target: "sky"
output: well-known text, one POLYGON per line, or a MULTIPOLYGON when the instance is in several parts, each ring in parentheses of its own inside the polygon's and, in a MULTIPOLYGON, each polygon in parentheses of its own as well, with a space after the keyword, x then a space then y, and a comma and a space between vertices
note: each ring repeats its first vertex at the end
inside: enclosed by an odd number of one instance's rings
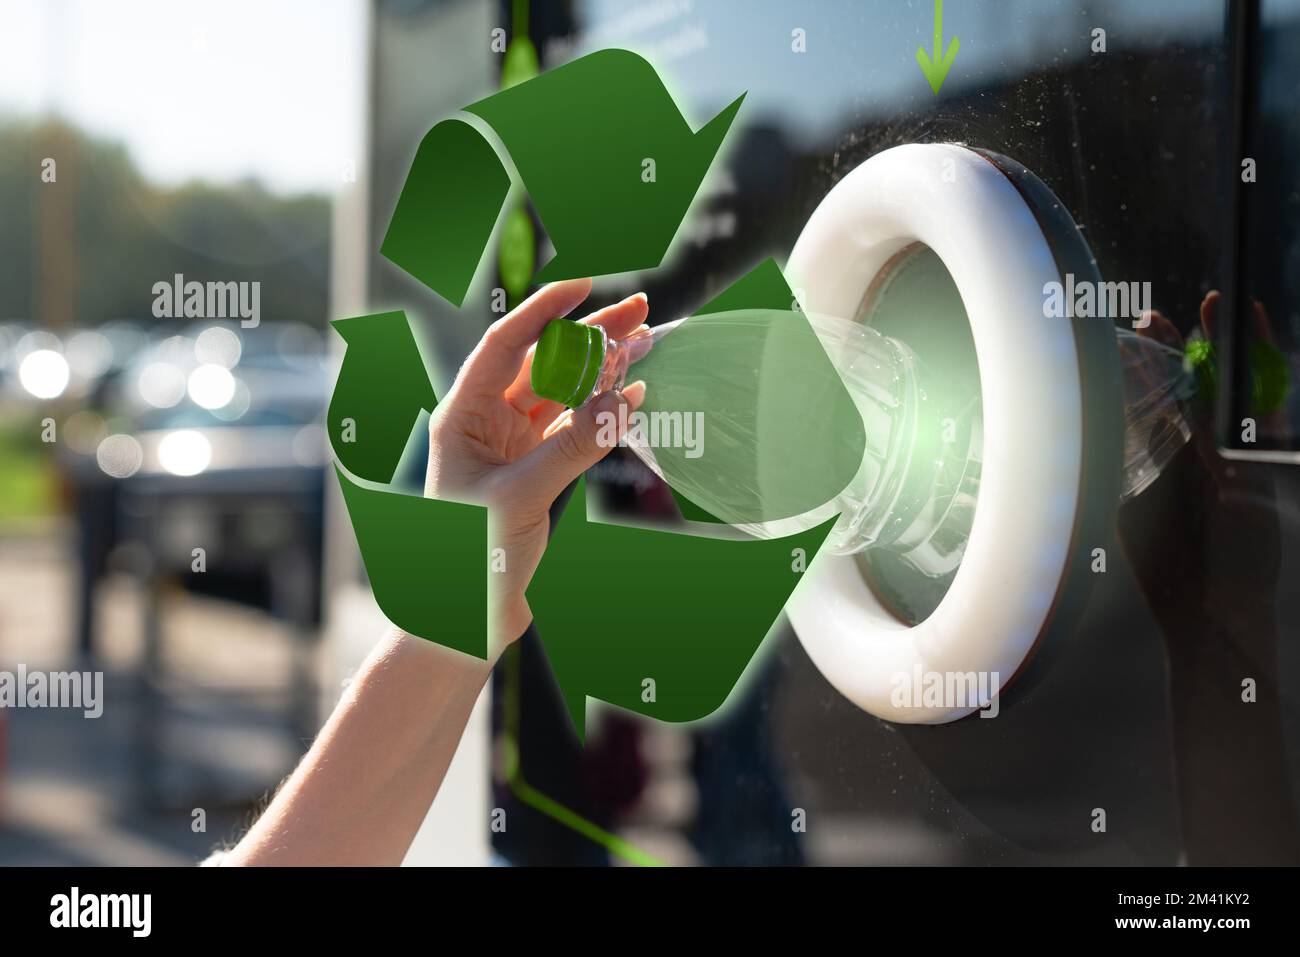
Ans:
MULTIPOLYGON (((277 191, 335 188, 357 151, 362 128, 367 0, 0 0, 0 113, 31 114, 54 108, 90 131, 123 141, 147 176, 166 184, 201 178, 225 182, 253 175, 277 191)), ((796 5, 785 0, 746 0, 744 24, 733 23, 735 6, 695 0, 576 0, 580 19, 604 26, 588 39, 595 46, 617 44, 642 49, 664 72, 671 89, 689 93, 701 123, 742 89, 749 91, 746 113, 779 112, 790 130, 815 140, 839 131, 834 121, 843 108, 890 113, 929 102, 914 60, 916 43, 929 44, 933 13, 931 0, 858 0, 796 5), (808 57, 788 57, 792 26, 806 30, 808 57)), ((1107 23, 1118 40, 1221 28, 1223 0, 1168 0, 1147 4, 1100 0, 1094 4, 1045 4, 1023 0, 986 0, 978 4, 949 3, 945 13, 945 35, 961 35, 963 45, 950 82, 957 88, 1053 55, 1086 56, 1086 28, 1094 19, 1107 23)), ((1300 0, 1265 0, 1266 17, 1295 15, 1300 0)))
MULTIPOLYGON (((917 47, 933 48, 934 0, 819 0, 802 4, 786 0, 743 0, 744 19, 736 22, 737 4, 694 0, 575 0, 580 18, 601 26, 587 36, 575 55, 608 45, 626 45, 644 54, 663 74, 671 91, 699 107, 692 119, 701 123, 745 89, 745 115, 750 118, 768 113, 779 115, 783 130, 813 146, 844 132, 843 116, 930 115, 933 97, 915 61, 917 47), (803 30, 805 55, 791 56, 792 30, 803 30)), ((1117 48, 1221 32, 1225 0, 978 0, 956 0, 943 6, 944 41, 960 37, 960 50, 947 83, 955 90, 978 88, 1001 76, 1018 76, 1030 65, 1089 57, 1090 29, 1102 25, 1117 48)), ((1300 0, 1265 0, 1279 10, 1296 9, 1300 0)))
POLYGON ((91 132, 122 141, 148 177, 169 184, 196 178, 227 182, 254 175, 276 191, 331 190, 340 183, 346 164, 357 156, 361 128, 366 15, 363 0, 223 0, 207 3, 161 0, 0 0, 0 114, 25 115, 54 110, 91 132))

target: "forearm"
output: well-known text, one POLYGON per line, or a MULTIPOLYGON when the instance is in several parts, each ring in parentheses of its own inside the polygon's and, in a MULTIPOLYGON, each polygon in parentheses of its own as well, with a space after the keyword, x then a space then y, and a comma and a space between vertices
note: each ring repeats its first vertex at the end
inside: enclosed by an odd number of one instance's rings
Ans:
POLYGON ((492 664, 395 632, 385 637, 369 656, 302 761, 249 832, 222 862, 228 865, 399 865, 431 804, 459 742, 470 713, 489 674, 492 664))

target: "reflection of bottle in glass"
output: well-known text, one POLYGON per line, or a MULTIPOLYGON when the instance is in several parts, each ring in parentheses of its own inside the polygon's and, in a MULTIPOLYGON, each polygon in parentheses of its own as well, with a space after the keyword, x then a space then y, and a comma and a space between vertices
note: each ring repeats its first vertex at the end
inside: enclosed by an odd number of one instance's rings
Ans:
POLYGON ((648 353, 655 340, 678 323, 671 323, 652 328, 643 325, 622 339, 610 339, 602 327, 558 319, 547 323, 537 345, 532 366, 531 381, 533 391, 539 396, 576 408, 593 395, 622 387, 630 365, 648 353))
POLYGON ((1144 491, 1158 476, 1174 455, 1191 438, 1191 428, 1182 407, 1197 392, 1193 369, 1196 340, 1189 344, 1186 353, 1124 327, 1116 327, 1125 393, 1125 446, 1121 501, 1127 501, 1144 491))

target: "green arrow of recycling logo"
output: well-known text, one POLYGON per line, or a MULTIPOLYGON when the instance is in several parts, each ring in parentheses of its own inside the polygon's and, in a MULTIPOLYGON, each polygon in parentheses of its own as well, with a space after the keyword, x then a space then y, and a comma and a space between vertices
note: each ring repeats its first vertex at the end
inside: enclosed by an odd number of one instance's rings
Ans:
POLYGON ((452 303, 461 305, 509 193, 510 179, 504 160, 512 161, 558 252, 534 279, 538 282, 611 274, 659 266, 742 103, 743 95, 697 132, 692 132, 652 67, 643 58, 622 49, 597 52, 489 97, 434 126, 420 144, 381 248, 383 255, 452 303))
MULTIPOLYGON (((744 97, 693 135, 653 69, 635 54, 615 49, 590 55, 468 107, 486 128, 458 116, 435 125, 419 147, 381 251, 442 296, 460 304, 503 208, 511 182, 491 137, 503 144, 557 247, 557 256, 537 275, 539 280, 595 275, 653 266, 660 262, 744 97), (645 161, 654 163, 655 180, 644 179, 645 161)), ((666 722, 707 717, 726 700, 835 521, 776 541, 720 537, 702 523, 686 534, 599 523, 588 518, 582 481, 554 531, 526 597, 580 737, 589 696, 666 722), (606 559, 621 556, 633 565, 635 585, 627 584, 628 564, 606 559)), ((487 656, 488 568, 487 509, 409 495, 382 486, 391 481, 421 412, 435 410, 436 398, 408 320, 400 311, 335 321, 347 347, 326 418, 343 495, 378 605, 404 631, 481 658, 487 656)), ((828 488, 844 488, 861 460, 865 438, 851 399, 805 318, 793 311, 793 336, 782 342, 782 352, 803 350, 815 359, 805 393, 833 399, 855 426, 836 425, 841 441, 837 456, 847 467, 830 475, 828 488)), ((680 328, 736 310, 792 310, 793 296, 774 261, 767 260, 702 309, 680 328)), ((795 435, 790 460, 808 458, 795 435)), ((810 511, 826 499, 786 505, 810 511)), ((823 434, 809 428, 810 440, 825 444, 823 434)))

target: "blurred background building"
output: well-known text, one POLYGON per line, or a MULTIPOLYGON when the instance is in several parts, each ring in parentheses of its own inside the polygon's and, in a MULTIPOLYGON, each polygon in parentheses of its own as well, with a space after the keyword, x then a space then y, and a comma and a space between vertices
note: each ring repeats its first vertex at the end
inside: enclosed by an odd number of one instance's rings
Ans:
MULTIPOLYGON (((594 306, 646 288, 655 322, 687 314, 769 254, 783 261, 809 214, 834 183, 870 154, 907 141, 960 141, 1011 155, 1038 173, 1071 209, 1105 273, 1152 279, 1156 306, 1189 335, 1207 291, 1224 286, 1225 213, 1220 167, 1233 122, 1227 3, 1169 0, 1158 3, 981 0, 949 5, 944 22, 962 49, 940 98, 932 95, 913 58, 932 36, 931 4, 852 0, 805 5, 766 0, 351 0, 177 4, 148 0, 0 0, 0 668, 104 670, 105 712, 0 710, 0 864, 191 864, 238 832, 302 752, 382 626, 333 484, 322 420, 341 346, 329 320, 402 307, 421 333, 438 394, 493 317, 484 298, 454 311, 376 252, 420 137, 440 118, 500 88, 503 67, 527 71, 529 45, 543 70, 608 45, 632 48, 652 61, 695 126, 747 90, 745 106, 663 270, 597 281, 594 306), (155 285, 184 281, 259 284, 259 321, 157 315, 155 285)), ((500 667, 408 862, 767 864, 771 863, 1179 863, 1193 847, 1219 846, 1226 861, 1293 855, 1300 746, 1300 596, 1279 584, 1298 580, 1300 497, 1293 474, 1279 466, 1259 503, 1279 546, 1273 571, 1242 586, 1239 602, 1264 608, 1275 630, 1236 649, 1280 691, 1282 706, 1267 742, 1270 805, 1256 829, 1185 820, 1189 768, 1232 775, 1230 733, 1181 726, 1164 650, 1185 628, 1144 599, 1152 580, 1120 559, 1099 587, 1051 678, 979 740, 970 726, 905 735, 845 702, 818 674, 787 627, 772 639, 720 718, 682 729, 606 711, 578 749, 534 633, 500 667), (517 750, 524 779, 602 829, 595 842, 529 803, 500 754, 517 750), (490 833, 491 808, 507 808, 507 832, 490 833), (1109 809, 1105 835, 1089 828, 1095 807, 1109 809), (807 811, 808 830, 791 829, 794 810, 807 811)), ((1270 102, 1296 102, 1300 0, 1266 0, 1262 49, 1272 65, 1270 102)), ((592 473, 609 503, 642 516, 672 515, 671 497, 634 457, 617 453, 592 473)), ((1294 280, 1257 284, 1294 366, 1300 325, 1294 280)), ((1300 200, 1286 191, 1268 224, 1280 276, 1300 254, 1300 200)), ((1207 580, 1251 555, 1254 543, 1226 538, 1201 558, 1207 580)), ((529 291, 509 271, 518 248, 501 248, 490 263, 515 302, 529 291)), ((527 210, 529 261, 550 256, 542 224, 527 210)), ((1271 141, 1278 156, 1296 156, 1296 124, 1281 120, 1271 141)), ((1179 491, 1172 506, 1185 516, 1207 508, 1198 491, 1179 491)), ((1184 576, 1164 584, 1178 599, 1201 586, 1184 576)), ((1225 608, 1227 642, 1250 626, 1225 608)))

